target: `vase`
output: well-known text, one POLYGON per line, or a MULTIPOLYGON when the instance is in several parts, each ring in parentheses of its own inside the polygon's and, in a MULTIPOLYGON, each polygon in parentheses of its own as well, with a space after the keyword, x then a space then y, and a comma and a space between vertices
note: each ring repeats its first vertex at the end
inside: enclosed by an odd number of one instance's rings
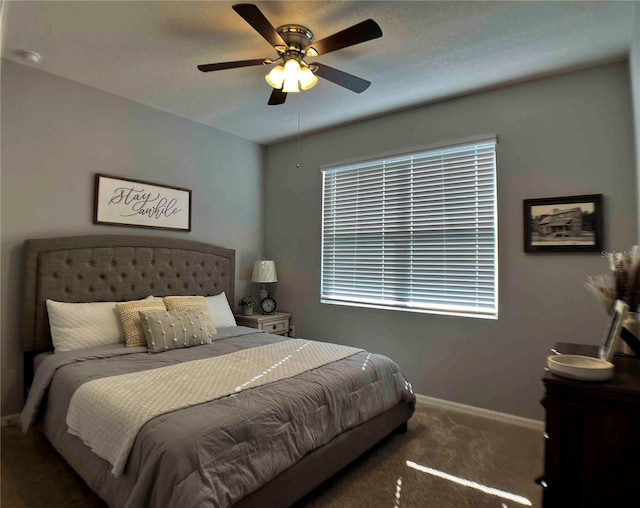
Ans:
POLYGON ((242 315, 245 316, 249 316, 253 315, 253 307, 251 306, 246 306, 242 307, 242 315))
MULTIPOLYGON (((623 324, 623 327, 633 334, 640 340, 640 312, 628 312, 625 320, 623 324)), ((620 349, 622 353, 630 355, 635 355, 635 353, 623 339, 620 339, 621 348, 620 349)))

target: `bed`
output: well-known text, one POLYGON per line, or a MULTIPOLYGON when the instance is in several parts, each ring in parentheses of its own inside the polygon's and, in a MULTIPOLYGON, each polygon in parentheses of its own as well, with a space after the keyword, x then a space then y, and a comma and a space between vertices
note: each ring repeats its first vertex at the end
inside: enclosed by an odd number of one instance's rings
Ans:
POLYGON ((93 452, 84 434, 72 435, 66 425, 73 399, 87 386, 140 375, 156 375, 176 368, 195 372, 195 365, 217 365, 196 380, 219 383, 212 371, 239 355, 252 355, 273 350, 276 355, 286 348, 332 348, 327 344, 266 334, 254 329, 232 326, 219 328, 211 344, 151 354, 144 347, 104 346, 53 354, 46 300, 80 303, 139 300, 149 297, 226 295, 230 308, 234 304, 235 250, 176 238, 101 235, 31 240, 25 241, 22 316, 22 342, 25 355, 25 391, 29 394, 21 419, 24 428, 34 421, 56 449, 92 489, 112 507, 171 506, 199 506, 279 507, 293 504, 390 433, 405 430, 416 401, 410 385, 392 360, 364 351, 343 351, 334 359, 272 382, 259 383, 260 376, 271 373, 271 368, 243 383, 250 386, 217 398, 162 412, 141 424, 118 475, 113 463, 93 452))

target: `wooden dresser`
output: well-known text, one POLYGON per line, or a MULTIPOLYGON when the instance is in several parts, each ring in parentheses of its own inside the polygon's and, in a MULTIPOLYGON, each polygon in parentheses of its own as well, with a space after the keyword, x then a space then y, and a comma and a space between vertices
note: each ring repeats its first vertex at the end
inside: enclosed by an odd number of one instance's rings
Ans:
MULTIPOLYGON (((640 359, 623 356, 614 356, 615 374, 611 381, 598 383, 569 380, 547 372, 543 379, 546 391, 542 403, 546 411, 545 472, 540 482, 544 488, 543 508, 620 508, 640 506, 640 359)), ((559 353, 597 356, 597 347, 564 343, 559 343, 555 348, 559 353)))

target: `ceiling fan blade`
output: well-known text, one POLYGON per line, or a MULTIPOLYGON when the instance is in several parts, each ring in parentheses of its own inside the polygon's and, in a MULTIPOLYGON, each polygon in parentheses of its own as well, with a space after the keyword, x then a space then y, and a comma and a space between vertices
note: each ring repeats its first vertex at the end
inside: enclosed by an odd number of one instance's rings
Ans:
POLYGON ((326 54, 330 52, 351 46, 383 36, 382 31, 378 24, 373 19, 368 19, 364 21, 311 44, 310 46, 316 50, 319 55, 326 54))
POLYGON ((356 93, 361 93, 367 89, 371 84, 371 82, 340 70, 316 62, 309 65, 318 67, 315 73, 316 75, 348 89, 356 93))
POLYGON ((269 99, 268 104, 269 105, 280 105, 284 103, 286 99, 287 95, 287 93, 283 92, 282 89, 273 89, 273 90, 269 99))
POLYGON ((287 47, 286 43, 256 5, 252 4, 236 4, 231 7, 265 39, 273 46, 283 46, 287 47))
POLYGON ((265 61, 265 59, 253 59, 251 60, 233 61, 227 62, 207 64, 198 65, 197 67, 200 71, 204 72, 208 72, 228 69, 251 66, 258 65, 262 65, 265 61))

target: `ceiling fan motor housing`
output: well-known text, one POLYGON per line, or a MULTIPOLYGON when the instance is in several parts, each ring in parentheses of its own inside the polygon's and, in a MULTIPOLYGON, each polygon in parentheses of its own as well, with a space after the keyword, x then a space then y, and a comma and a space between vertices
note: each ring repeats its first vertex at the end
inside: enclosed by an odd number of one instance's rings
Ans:
MULTIPOLYGON (((287 44, 288 48, 282 48, 281 53, 299 55, 298 58, 304 56, 305 49, 313 42, 313 34, 311 30, 301 25, 292 24, 288 24, 277 27, 276 31, 287 44)), ((281 48, 275 48, 279 50, 281 48)))

